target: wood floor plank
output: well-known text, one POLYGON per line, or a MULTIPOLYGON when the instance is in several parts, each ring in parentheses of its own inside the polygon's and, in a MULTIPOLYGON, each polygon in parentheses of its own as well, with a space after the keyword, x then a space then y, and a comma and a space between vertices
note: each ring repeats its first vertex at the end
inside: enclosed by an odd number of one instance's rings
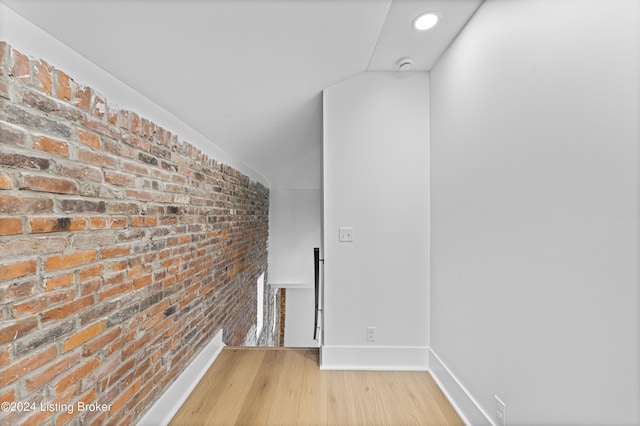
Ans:
POLYGON ((318 363, 318 349, 313 349, 225 348, 171 422, 171 426, 218 425, 357 425, 463 425, 462 421, 433 380, 428 372, 325 371, 320 371, 318 363))
POLYGON ((214 398, 219 395, 223 394, 226 382, 236 373, 242 362, 240 357, 234 357, 232 352, 228 351, 222 351, 216 361, 206 373, 192 392, 188 400, 189 404, 185 403, 174 417, 172 421, 172 425, 177 426, 186 426, 191 424, 194 419, 206 418, 210 412, 210 409, 212 401, 205 395, 210 395, 214 398))
POLYGON ((283 361, 282 369, 276 387, 276 391, 270 406, 271 409, 265 423, 271 425, 283 425, 294 424, 298 416, 300 402, 301 390, 303 383, 303 375, 299 373, 303 371, 305 362, 304 351, 285 351, 283 361), (287 410, 280 409, 280 407, 287 407, 287 410))
POLYGON ((382 425, 386 425, 391 424, 395 420, 387 415, 386 405, 397 405, 396 398, 397 394, 386 392, 385 380, 386 372, 364 371, 366 372, 348 372, 347 379, 355 386, 354 393, 358 399, 362 401, 359 407, 358 419, 377 419, 375 424, 382 425))
POLYGON ((267 424, 266 420, 272 408, 272 402, 276 395, 279 378, 282 373, 284 362, 283 355, 286 351, 273 351, 265 350, 263 360, 257 371, 254 379, 251 384, 247 383, 250 387, 237 419, 236 424, 245 425, 262 425, 267 424))
POLYGON ((304 362, 302 374, 303 378, 301 390, 298 414, 295 424, 303 426, 320 426, 328 424, 327 417, 328 406, 327 401, 327 375, 323 372, 319 370, 319 359, 317 350, 313 350, 309 349, 304 352, 304 362))
POLYGON ((431 402, 432 411, 437 411, 444 419, 457 419, 456 422, 452 422, 453 425, 464 425, 464 423, 446 397, 442 391, 434 381, 430 374, 427 376, 423 376, 419 377, 423 387, 427 389, 428 393, 425 397, 427 400, 431 402))
POLYGON ((403 372, 385 372, 379 379, 383 394, 386 395, 383 406, 386 413, 386 418, 395 424, 408 425, 420 425, 424 423, 423 419, 421 424, 420 407, 415 404, 417 397, 414 392, 413 387, 415 381, 413 377, 403 372))
POLYGON ((235 423, 250 390, 249 384, 253 382, 257 371, 265 355, 265 351, 244 351, 240 349, 225 348, 204 377, 206 383, 201 388, 202 380, 198 385, 170 423, 171 426, 216 425, 227 425, 235 423))

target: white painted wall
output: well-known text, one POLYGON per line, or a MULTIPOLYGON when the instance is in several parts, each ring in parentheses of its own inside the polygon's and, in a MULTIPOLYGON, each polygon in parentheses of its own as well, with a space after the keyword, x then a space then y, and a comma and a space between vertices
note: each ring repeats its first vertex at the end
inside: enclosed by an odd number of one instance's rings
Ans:
POLYGON ((273 188, 270 193, 269 268, 269 276, 268 281, 271 285, 284 286, 294 285, 312 287, 314 282, 313 247, 320 247, 321 203, 321 193, 319 189, 273 188))
POLYGON ((324 346, 322 350, 322 368, 389 369, 425 369, 428 339, 429 183, 428 77, 426 73, 393 74, 389 73, 363 73, 324 90, 324 272, 324 346), (354 227, 355 241, 351 243, 338 243, 338 227, 354 227), (366 342, 366 326, 377 327, 377 342, 366 342))
POLYGON ((487 0, 431 73, 431 195, 432 199, 431 224, 431 349, 491 418, 494 414, 494 393, 507 403, 507 424, 640 425, 640 334, 639 251, 640 31, 640 3, 636 0, 487 0))
POLYGON ((268 186, 269 183, 265 177, 246 165, 243 159, 229 153, 183 122, 172 113, 161 107, 55 38, 4 5, 0 3, 0 40, 5 41, 23 54, 44 60, 52 66, 65 72, 77 82, 91 87, 107 98, 108 102, 136 112, 180 137, 218 161, 238 169, 252 179, 268 186))
MULTIPOLYGON (((272 286, 286 288, 285 339, 285 347, 318 347, 318 342, 313 339, 315 305, 313 247, 320 247, 321 233, 321 192, 319 188, 272 188, 270 195, 269 271, 268 281, 272 286)), ((315 166, 306 170, 311 171, 321 166, 321 157, 318 156, 315 166)), ((299 172, 300 177, 305 177, 304 172, 299 172)))
POLYGON ((315 300, 314 288, 286 288, 286 295, 285 339, 284 344, 287 347, 318 347, 318 341, 314 340, 314 322, 315 300))

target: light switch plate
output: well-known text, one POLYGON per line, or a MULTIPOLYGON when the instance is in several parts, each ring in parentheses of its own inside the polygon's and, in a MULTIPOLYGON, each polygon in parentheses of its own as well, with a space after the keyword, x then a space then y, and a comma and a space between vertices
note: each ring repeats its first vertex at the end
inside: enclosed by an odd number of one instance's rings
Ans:
POLYGON ((339 230, 339 242, 353 242, 354 240, 354 229, 351 227, 340 227, 339 230))

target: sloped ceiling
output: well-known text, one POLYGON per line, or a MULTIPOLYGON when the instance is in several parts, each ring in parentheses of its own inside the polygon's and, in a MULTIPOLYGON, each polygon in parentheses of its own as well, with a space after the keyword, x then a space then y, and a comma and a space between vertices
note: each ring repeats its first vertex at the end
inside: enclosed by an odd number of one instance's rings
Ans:
POLYGON ((217 145, 237 156, 268 180, 271 185, 295 187, 301 172, 283 173, 295 161, 319 150, 322 136, 321 93, 323 89, 360 72, 395 70, 397 59, 406 56, 414 57, 416 72, 429 69, 479 6, 481 0, 211 0, 0 0, 7 6, 173 114, 217 145), (442 17, 441 25, 425 33, 417 33, 409 27, 416 15, 424 11, 437 11, 442 17))

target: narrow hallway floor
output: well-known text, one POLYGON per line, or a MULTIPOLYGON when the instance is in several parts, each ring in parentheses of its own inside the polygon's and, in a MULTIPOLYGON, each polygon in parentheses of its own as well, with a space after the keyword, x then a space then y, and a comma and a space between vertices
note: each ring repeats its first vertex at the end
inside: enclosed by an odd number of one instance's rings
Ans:
POLYGON ((428 372, 344 371, 320 371, 317 349, 257 348, 242 348, 226 347, 210 368, 171 422, 170 426, 219 425, 437 425, 464 425, 462 421, 433 380, 428 372))

